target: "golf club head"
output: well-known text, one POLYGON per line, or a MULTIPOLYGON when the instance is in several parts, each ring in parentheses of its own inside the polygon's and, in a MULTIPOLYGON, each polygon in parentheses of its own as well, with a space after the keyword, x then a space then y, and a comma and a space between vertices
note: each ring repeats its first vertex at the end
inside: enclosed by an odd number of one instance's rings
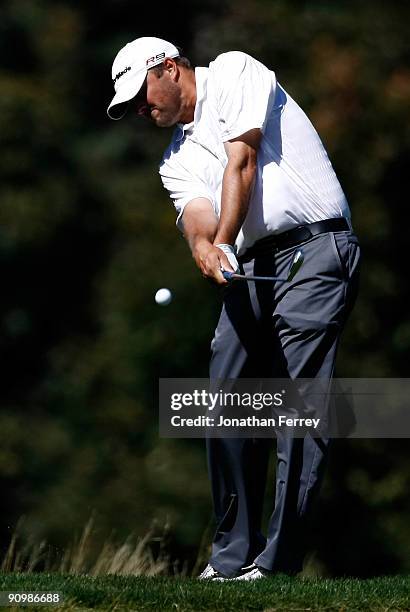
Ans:
POLYGON ((287 281, 291 281, 302 266, 304 259, 303 249, 298 249, 295 254, 288 273, 287 281))

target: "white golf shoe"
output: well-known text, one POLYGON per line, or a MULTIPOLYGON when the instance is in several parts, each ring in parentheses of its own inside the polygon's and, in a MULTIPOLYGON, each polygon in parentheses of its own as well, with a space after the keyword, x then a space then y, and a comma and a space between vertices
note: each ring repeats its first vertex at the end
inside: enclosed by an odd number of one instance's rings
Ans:
POLYGON ((222 574, 216 570, 209 564, 208 564, 201 574, 198 577, 199 580, 222 581, 232 580, 231 579, 231 578, 226 577, 222 574))
POLYGON ((238 581, 252 581, 261 579, 269 577, 270 573, 265 570, 256 566, 257 565, 253 564, 246 568, 242 568, 247 571, 232 579, 238 581))

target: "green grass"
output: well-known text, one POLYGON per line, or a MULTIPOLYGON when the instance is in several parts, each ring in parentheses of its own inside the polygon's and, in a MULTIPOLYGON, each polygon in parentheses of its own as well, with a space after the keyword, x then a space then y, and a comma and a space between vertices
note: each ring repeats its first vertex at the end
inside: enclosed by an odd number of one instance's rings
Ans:
POLYGON ((279 575, 256 583, 205 583, 189 578, 173 578, 114 576, 91 577, 86 575, 48 574, 44 573, 32 574, 0 574, 0 591, 26 590, 35 591, 59 591, 64 595, 65 605, 60 607, 17 608, 22 609, 57 610, 129 610, 182 611, 222 610, 238 612, 247 610, 282 611, 358 611, 366 610, 379 611, 410 610, 410 577, 404 576, 374 578, 365 580, 347 578, 343 579, 291 578, 279 575))

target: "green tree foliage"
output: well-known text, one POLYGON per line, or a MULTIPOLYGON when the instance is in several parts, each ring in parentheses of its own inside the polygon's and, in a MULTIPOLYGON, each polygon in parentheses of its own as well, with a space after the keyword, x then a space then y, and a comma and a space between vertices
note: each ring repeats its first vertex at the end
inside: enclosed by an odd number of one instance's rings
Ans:
MULTIPOLYGON (((26 532, 64 546, 96 510, 100 533, 144 533, 153 518, 173 524, 175 554, 191 558, 210 517, 210 497, 202 442, 160 440, 157 431, 157 383, 159 376, 206 376, 211 335, 220 304, 217 291, 201 279, 175 226, 175 215, 155 170, 171 134, 129 117, 115 124, 106 118, 105 110, 112 95, 110 69, 113 56, 121 45, 139 35, 155 34, 176 41, 197 64, 204 65, 225 49, 241 49, 254 55, 275 70, 284 87, 304 106, 326 143, 352 207, 354 223, 364 250, 361 296, 345 336, 339 359, 340 376, 407 376, 410 339, 406 250, 408 217, 404 181, 409 152, 408 106, 410 95, 410 76, 405 25, 410 18, 407 6, 372 2, 328 4, 257 0, 250 1, 173 3, 172 11, 145 18, 129 0, 96 3, 41 0, 7 0, 0 9, 0 131, 2 142, 0 193, 1 341, 0 481, 3 491, 0 532, 4 546, 19 516, 25 515, 26 532), (153 295, 160 286, 170 287, 176 297, 166 310, 154 305, 153 295)), ((409 534, 406 518, 410 470, 403 441, 337 442, 318 515, 321 526, 316 538, 317 557, 328 571, 364 574, 408 569, 409 534)))

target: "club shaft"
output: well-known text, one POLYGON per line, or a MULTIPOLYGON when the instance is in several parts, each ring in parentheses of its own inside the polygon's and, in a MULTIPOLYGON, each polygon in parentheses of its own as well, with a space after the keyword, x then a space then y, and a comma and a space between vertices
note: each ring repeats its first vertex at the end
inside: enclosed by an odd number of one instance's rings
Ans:
POLYGON ((288 280, 285 278, 280 277, 260 276, 255 276, 247 275, 235 274, 236 273, 232 274, 231 278, 237 280, 256 281, 260 281, 281 282, 285 282, 288 280))
POLYGON ((290 282, 294 277, 302 265, 304 260, 303 250, 299 249, 295 254, 291 265, 289 269, 288 275, 286 278, 282 277, 270 276, 262 276, 246 275, 242 274, 234 273, 230 271, 226 271, 222 269, 223 277, 228 281, 236 280, 253 281, 281 282, 290 282))

